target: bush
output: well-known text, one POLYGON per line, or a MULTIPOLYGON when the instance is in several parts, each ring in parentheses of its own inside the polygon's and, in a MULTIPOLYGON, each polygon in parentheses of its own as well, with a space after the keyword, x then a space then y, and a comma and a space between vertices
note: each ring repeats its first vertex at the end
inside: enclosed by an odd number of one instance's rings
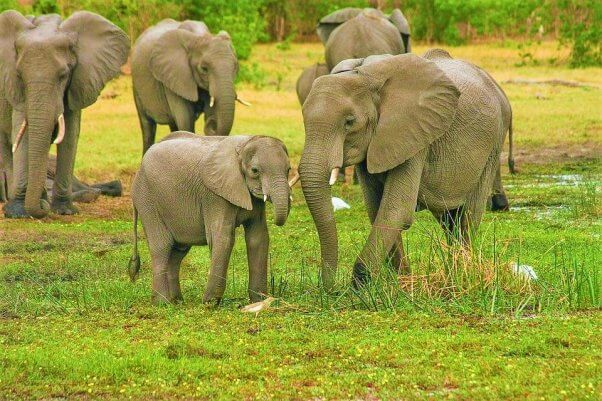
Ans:
POLYGON ((557 7, 558 14, 562 23, 560 31, 560 38, 561 42, 571 47, 571 56, 570 63, 573 67, 596 66, 602 65, 602 54, 601 50, 602 36, 602 3, 597 0, 550 0, 552 10, 557 7))

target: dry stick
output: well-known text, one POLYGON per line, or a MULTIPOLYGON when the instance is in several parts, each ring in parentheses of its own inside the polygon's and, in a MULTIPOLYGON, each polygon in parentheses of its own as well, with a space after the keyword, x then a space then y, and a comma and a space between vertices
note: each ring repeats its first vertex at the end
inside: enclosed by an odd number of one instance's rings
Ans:
POLYGON ((571 81, 556 79, 545 80, 541 80, 525 79, 518 78, 514 79, 510 79, 502 82, 506 84, 529 85, 549 85, 556 86, 579 87, 587 87, 594 86, 591 84, 583 84, 575 81, 571 81))

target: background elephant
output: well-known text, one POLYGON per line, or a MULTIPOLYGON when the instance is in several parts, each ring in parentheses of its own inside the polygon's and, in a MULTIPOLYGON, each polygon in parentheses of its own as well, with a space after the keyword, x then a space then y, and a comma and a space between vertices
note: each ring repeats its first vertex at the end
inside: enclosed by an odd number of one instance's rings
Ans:
MULTIPOLYGON (((122 196, 122 187, 121 182, 117 180, 105 183, 100 183, 89 185, 79 179, 74 175, 71 180, 72 184, 71 197, 72 202, 88 203, 94 201, 101 195, 117 197, 122 196)), ((47 193, 51 196, 54 185, 54 181, 56 176, 56 156, 50 155, 48 160, 45 189, 47 193)), ((6 172, 0 169, 0 202, 6 202, 8 199, 8 190, 6 176, 6 172)))
MULTIPOLYGON (((190 133, 178 132, 171 135, 150 149, 143 158, 141 167, 133 181, 132 196, 134 207, 134 230, 136 238, 136 221, 139 213, 147 238, 153 269, 153 302, 172 302, 182 299, 179 282, 179 265, 192 245, 209 245, 211 252, 211 268, 204 298, 205 302, 215 299, 219 302, 225 291, 227 268, 235 237, 235 228, 240 225, 244 226, 249 268, 249 295, 252 302, 261 299, 267 291, 267 264, 269 241, 265 212, 265 203, 268 199, 274 204, 274 224, 281 226, 287 219, 290 207, 290 189, 287 180, 290 166, 286 147, 280 140, 262 136, 202 137, 190 133)), ((140 267, 137 248, 134 244, 134 252, 129 268, 131 279, 135 279, 140 267)))
POLYGON ((193 21, 180 22, 170 19, 166 19, 145 31, 136 42, 132 54, 132 74, 135 100, 143 135, 143 154, 155 142, 156 124, 168 124, 172 131, 182 130, 195 132, 195 123, 202 112, 205 117, 204 133, 208 135, 229 135, 233 124, 236 96, 234 84, 238 69, 238 62, 229 35, 223 31, 213 36, 203 22, 193 21))
POLYGON ((371 55, 388 54, 396 55, 410 52, 410 30, 408 22, 399 9, 395 9, 389 17, 379 10, 371 8, 362 9, 358 8, 344 8, 321 18, 316 31, 325 46, 325 57, 327 65, 330 71, 341 61, 349 59, 367 57, 371 55))
POLYGON ((361 284, 369 278, 369 270, 378 268, 388 255, 397 269, 404 267, 400 232, 411 226, 415 209, 429 209, 451 238, 455 237, 465 244, 469 243, 469 230, 477 230, 494 181, 505 136, 511 125, 511 116, 503 111, 497 85, 488 74, 471 64, 451 58, 447 52, 438 49, 420 57, 410 54, 391 56, 376 56, 342 62, 331 74, 317 79, 303 107, 306 140, 299 169, 304 195, 318 231, 321 246, 323 282, 327 288, 333 285, 337 265, 338 251, 336 225, 330 200, 329 176, 339 168, 352 165, 356 167, 372 227, 369 237, 354 265, 354 283, 361 284))
POLYGON ((305 69, 304 69, 302 73, 298 79, 296 85, 296 90, 299 101, 302 106, 309 93, 313 83, 315 79, 323 75, 329 74, 329 70, 326 64, 318 63, 305 69))
POLYGON ((3 109, 0 115, 0 157, 8 174, 9 193, 10 201, 3 207, 6 217, 23 217, 28 215, 38 218, 46 216, 50 208, 58 214, 72 214, 78 212, 71 199, 71 182, 80 127, 81 110, 95 102, 106 82, 118 75, 121 67, 127 59, 130 41, 123 31, 101 16, 85 11, 75 13, 64 21, 57 15, 46 15, 29 19, 13 10, 0 13, 0 104, 3 109), (57 163, 52 202, 49 206, 43 198, 47 169, 47 161, 51 142, 57 143, 57 163))

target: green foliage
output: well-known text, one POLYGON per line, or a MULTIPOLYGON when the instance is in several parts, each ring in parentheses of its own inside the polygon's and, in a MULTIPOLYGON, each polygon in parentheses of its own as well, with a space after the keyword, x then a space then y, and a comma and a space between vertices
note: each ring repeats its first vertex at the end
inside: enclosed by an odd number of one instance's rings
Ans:
POLYGON ((559 17, 562 23, 560 31, 560 40, 572 48, 570 64, 574 67, 597 66, 602 65, 602 2, 595 0, 551 0, 550 8, 558 7, 559 13, 559 17))

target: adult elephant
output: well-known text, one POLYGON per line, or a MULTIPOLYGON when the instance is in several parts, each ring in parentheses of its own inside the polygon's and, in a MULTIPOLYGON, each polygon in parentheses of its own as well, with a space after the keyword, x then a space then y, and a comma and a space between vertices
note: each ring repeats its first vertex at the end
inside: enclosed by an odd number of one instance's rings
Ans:
POLYGON ((328 74, 330 70, 328 69, 327 65, 322 63, 318 63, 304 69, 302 73, 298 79, 296 85, 296 90, 299 102, 302 106, 309 93, 314 81, 319 77, 328 74))
POLYGON ((213 36, 203 22, 193 21, 178 22, 172 19, 166 19, 145 31, 136 42, 132 54, 132 73, 134 92, 134 97, 143 134, 143 154, 154 143, 157 124, 169 124, 171 131, 184 131, 195 132, 195 123, 202 112, 205 117, 204 133, 208 135, 229 135, 234 121, 235 103, 237 99, 234 83, 238 69, 238 63, 229 35, 223 31, 213 36))
POLYGON ((0 158, 7 171, 11 190, 9 202, 3 207, 6 217, 32 217, 41 218, 47 215, 50 209, 59 214, 73 214, 78 212, 71 199, 72 176, 80 128, 81 110, 94 103, 106 83, 119 74, 121 65, 125 63, 129 50, 129 39, 123 31, 106 19, 96 14, 84 11, 78 12, 64 20, 58 15, 46 15, 34 18, 27 18, 15 11, 11 10, 0 13, 0 104, 7 108, 0 115, 0 158), (57 166, 52 200, 50 204, 44 199, 47 163, 51 142, 57 143, 57 166))
POLYGON ((482 70, 469 63, 451 58, 446 51, 433 50, 421 57, 410 54, 394 56, 375 56, 341 62, 331 74, 317 79, 303 107, 306 138, 299 169, 304 195, 319 234, 322 259, 322 278, 326 287, 332 287, 337 267, 338 249, 336 225, 330 200, 329 177, 341 167, 355 164, 372 227, 370 234, 354 266, 354 283, 360 284, 369 279, 371 269, 377 269, 387 256, 392 257, 397 268, 404 267, 400 232, 411 226, 415 209, 429 209, 452 239, 453 235, 464 244, 469 244, 470 232, 478 227, 494 181, 505 136, 511 125, 511 116, 504 112, 499 96, 497 84, 482 70))

